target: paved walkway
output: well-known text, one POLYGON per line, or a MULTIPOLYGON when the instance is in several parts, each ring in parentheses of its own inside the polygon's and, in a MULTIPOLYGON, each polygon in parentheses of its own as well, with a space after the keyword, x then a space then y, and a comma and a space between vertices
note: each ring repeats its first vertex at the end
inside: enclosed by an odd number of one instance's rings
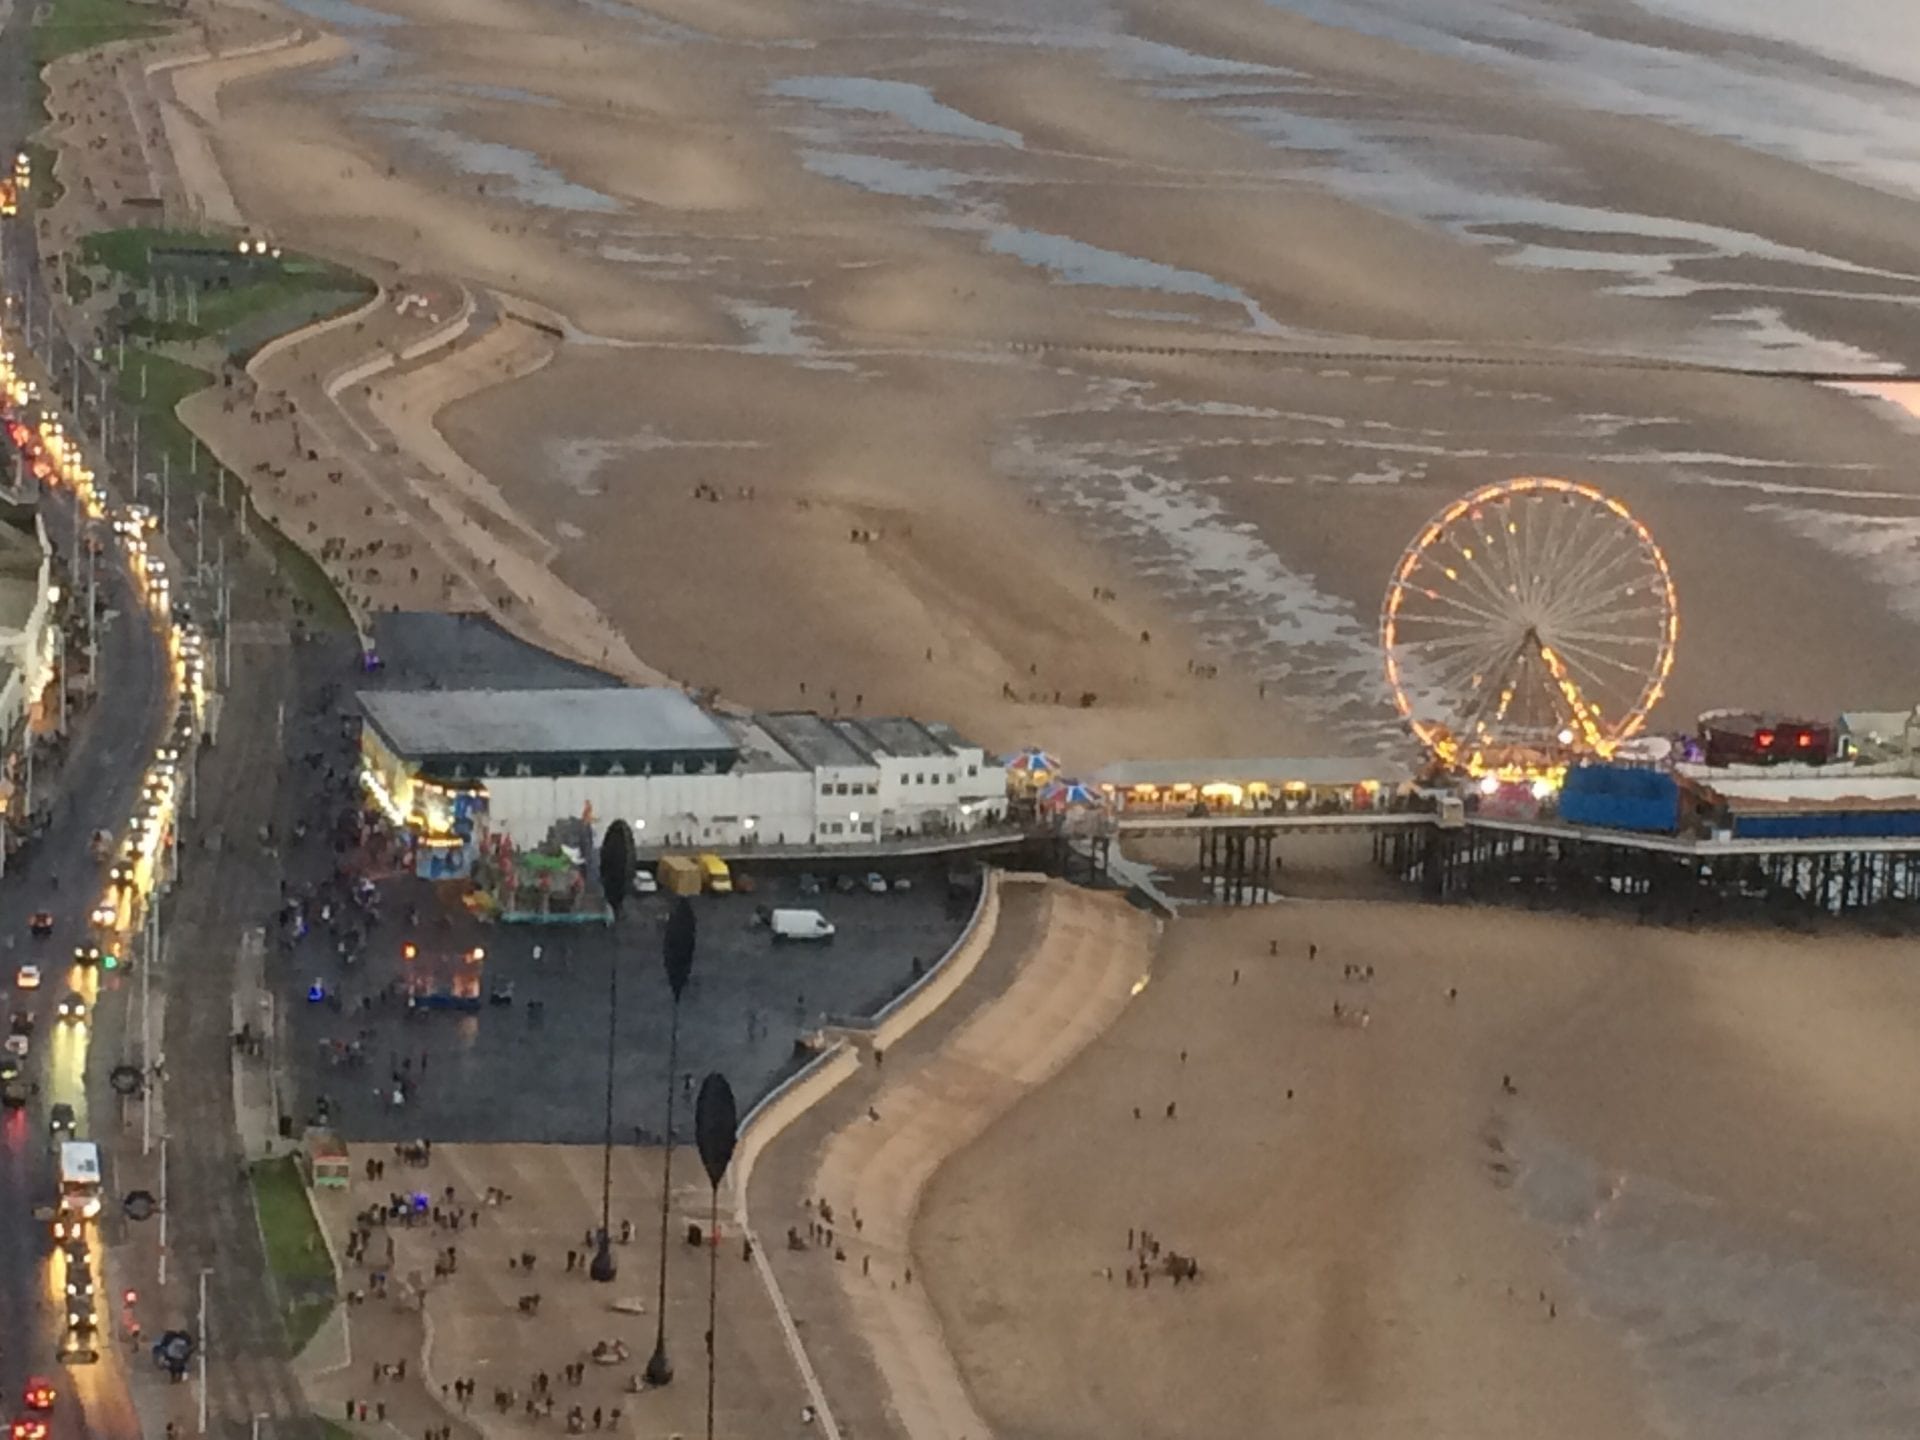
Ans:
MULTIPOLYGON (((613 1226, 632 1221, 631 1238, 614 1247, 620 1275, 608 1286, 588 1279, 586 1235, 600 1214, 601 1152, 592 1146, 435 1146, 427 1166, 402 1164, 391 1146, 353 1146, 351 1187, 319 1195, 321 1219, 339 1253, 358 1213, 397 1194, 428 1196, 428 1214, 413 1224, 374 1224, 363 1259, 345 1265, 343 1287, 364 1296, 345 1307, 349 1359, 337 1343, 314 1349, 327 1357, 303 1366, 303 1381, 316 1410, 338 1420, 366 1401, 370 1431, 383 1434, 378 1407, 385 1404, 387 1426, 416 1438, 433 1425, 455 1424, 459 1439, 518 1440, 565 1435, 571 1408, 580 1406, 584 1430, 649 1438, 701 1433, 705 1422, 708 1249, 687 1243, 688 1223, 707 1224, 709 1187, 693 1151, 676 1151, 668 1255, 668 1342, 677 1377, 668 1388, 640 1392, 637 1381, 653 1348, 657 1318, 658 1204, 662 1151, 623 1146, 615 1151, 613 1226), (597 1364, 590 1351, 601 1340, 624 1344, 626 1360, 597 1364), (526 1409, 544 1371, 554 1406, 526 1409), (405 1381, 375 1377, 379 1366, 407 1362, 405 1381), (476 1392, 463 1404, 450 1389, 457 1380, 472 1380, 476 1392), (435 1274, 449 1246, 458 1260, 453 1274, 435 1274), (448 1224, 448 1188, 466 1223, 448 1224), (563 1378, 572 1363, 585 1364, 578 1384, 563 1378), (367 1160, 385 1163, 385 1175, 368 1178, 367 1160), (537 1312, 522 1312, 521 1298, 539 1295, 537 1312), (376 1273, 388 1276, 384 1297, 374 1291, 376 1273), (511 1198, 487 1204, 490 1187, 511 1198)), ((717 1387, 716 1434, 728 1436, 804 1436, 802 1390, 756 1278, 724 1220, 717 1262, 721 1370, 717 1387)))
POLYGON ((919 1440, 985 1440, 992 1433, 972 1402, 946 1345, 938 1314, 913 1274, 911 1223, 924 1186, 942 1162, 979 1135, 1029 1090, 1054 1074, 1118 1014, 1148 967, 1154 922, 1118 898, 1065 887, 1009 885, 1004 889, 999 929, 979 967, 942 1010, 860 1072, 767 1149, 751 1180, 754 1215, 843 1432, 863 1439, 891 1433, 919 1440), (790 1223, 808 1243, 805 1250, 787 1249, 783 1238, 790 1223), (822 1200, 831 1212, 830 1240, 822 1233, 822 1200))

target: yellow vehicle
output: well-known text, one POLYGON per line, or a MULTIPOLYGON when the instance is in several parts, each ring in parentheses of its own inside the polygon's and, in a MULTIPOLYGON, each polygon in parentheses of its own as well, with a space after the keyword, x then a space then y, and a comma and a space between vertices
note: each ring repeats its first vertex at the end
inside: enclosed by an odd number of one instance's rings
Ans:
POLYGON ((0 177, 0 217, 11 217, 18 214, 18 200, 19 184, 14 180, 0 177))
POLYGON ((704 869, 693 857, 682 855, 666 855, 657 864, 657 876, 660 887, 667 892, 676 895, 696 895, 703 889, 704 869))
POLYGON ((716 894, 731 894, 734 888, 731 874, 725 861, 718 856, 710 853, 703 853, 697 859, 704 877, 706 890, 716 894))

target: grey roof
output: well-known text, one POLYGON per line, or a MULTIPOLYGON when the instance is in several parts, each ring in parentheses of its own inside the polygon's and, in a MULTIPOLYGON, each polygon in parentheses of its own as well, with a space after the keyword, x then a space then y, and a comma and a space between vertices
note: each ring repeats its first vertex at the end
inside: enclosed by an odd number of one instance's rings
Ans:
POLYGON ((715 717, 734 738, 740 757, 735 769, 753 772, 802 772, 807 768, 783 747, 754 718, 721 715, 715 717))
POLYGON ((557 755, 618 752, 735 752, 730 734, 679 690, 656 687, 577 690, 433 690, 360 692, 359 699, 369 720, 398 754, 414 759, 443 755, 557 755))
POLYGON ((872 768, 872 757, 844 732, 818 713, 807 711, 758 713, 755 718, 766 732, 808 768, 835 767, 872 768))
POLYGON ((853 727, 866 737, 866 748, 878 754, 900 759, 947 757, 951 753, 947 746, 918 721, 904 717, 877 717, 842 723, 853 727))
POLYGON ((1291 782, 1316 786, 1349 786, 1372 780, 1384 785, 1396 785, 1411 781, 1415 772, 1407 765, 1398 761, 1353 757, 1282 757, 1278 758, 1208 758, 1185 760, 1126 760, 1105 766, 1091 777, 1094 783, 1125 787, 1136 785, 1170 786, 1181 783, 1199 785, 1215 781, 1245 785, 1258 782, 1277 788, 1291 782))
POLYGON ((551 653, 506 631, 490 616, 482 613, 378 612, 371 620, 373 647, 384 667, 366 682, 378 689, 541 689, 619 688, 626 683, 617 677, 551 653))
POLYGON ((966 749, 983 750, 982 746, 964 736, 949 723, 942 721, 923 721, 926 731, 950 751, 966 749))

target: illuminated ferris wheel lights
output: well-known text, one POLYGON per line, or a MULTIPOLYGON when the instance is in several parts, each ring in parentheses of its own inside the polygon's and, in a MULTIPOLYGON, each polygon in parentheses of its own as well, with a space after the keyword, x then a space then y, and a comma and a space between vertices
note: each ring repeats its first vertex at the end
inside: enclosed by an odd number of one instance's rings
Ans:
POLYGON ((1449 505, 1402 555, 1383 603, 1381 626, 1387 676, 1396 707, 1418 738, 1445 764, 1461 763, 1460 735, 1477 737, 1466 767, 1474 773, 1538 771, 1562 763, 1567 749, 1606 756, 1639 729, 1663 692, 1679 630, 1671 573, 1649 531, 1622 503, 1585 484, 1546 477, 1524 477, 1483 487, 1449 505))

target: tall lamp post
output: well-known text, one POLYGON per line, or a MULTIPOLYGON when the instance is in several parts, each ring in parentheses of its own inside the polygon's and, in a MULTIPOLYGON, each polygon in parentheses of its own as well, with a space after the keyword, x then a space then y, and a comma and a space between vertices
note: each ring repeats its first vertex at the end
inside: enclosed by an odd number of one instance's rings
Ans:
POLYGON ((670 1197, 672 1178, 674 1090, 680 1003, 691 972, 696 938, 696 920, 689 900, 683 896, 677 899, 665 927, 663 959, 672 999, 670 1027, 669 1061, 666 1077, 666 1123, 659 1233, 660 1239, 656 1345, 644 1372, 648 1384, 661 1386, 672 1382, 673 1369, 667 1350, 665 1331, 667 1254, 670 1197))
MULTIPOLYGON (((607 1058, 603 1144, 603 1184, 601 1225, 598 1229, 596 1251, 588 1267, 591 1280, 608 1284, 618 1274, 610 1243, 610 1205, 615 1061, 616 1057, 618 939, 609 947, 607 1019, 607 1058)), ((609 826, 600 846, 599 865, 603 892, 612 910, 614 927, 618 925, 636 868, 632 831, 624 820, 616 820, 609 826)))
POLYGON ((725 1077, 716 1071, 705 1076, 696 1100, 696 1143, 711 1185, 708 1243, 709 1253, 709 1311, 706 1341, 708 1367, 706 1405, 706 1440, 713 1440, 717 1354, 718 1189, 733 1156, 738 1130, 736 1100, 725 1077))

